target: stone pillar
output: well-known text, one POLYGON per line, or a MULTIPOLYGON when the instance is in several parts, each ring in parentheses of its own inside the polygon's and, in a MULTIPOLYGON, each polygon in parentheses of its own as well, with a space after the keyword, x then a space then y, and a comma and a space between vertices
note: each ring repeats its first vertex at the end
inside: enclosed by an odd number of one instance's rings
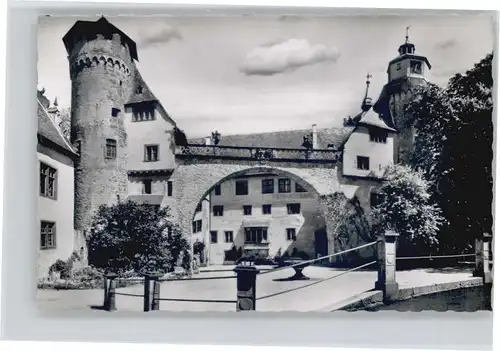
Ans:
POLYGON ((113 273, 109 273, 105 275, 104 282, 104 302, 103 304, 104 310, 108 311, 112 311, 116 310, 116 282, 117 274, 113 273))
POLYGON ((398 234, 392 230, 388 230, 384 233, 383 237, 378 240, 378 261, 379 265, 378 272, 378 279, 375 285, 375 289, 382 290, 383 294, 384 303, 388 303, 394 300, 397 296, 399 292, 399 287, 396 281, 396 246, 398 234))
POLYGON ((144 285, 144 312, 159 310, 160 302, 159 297, 160 299, 160 283, 158 280, 161 274, 155 273, 145 274, 144 285))
POLYGON ((256 311, 256 277, 259 271, 255 266, 249 265, 238 265, 234 270, 237 275, 237 296, 236 311, 256 311))

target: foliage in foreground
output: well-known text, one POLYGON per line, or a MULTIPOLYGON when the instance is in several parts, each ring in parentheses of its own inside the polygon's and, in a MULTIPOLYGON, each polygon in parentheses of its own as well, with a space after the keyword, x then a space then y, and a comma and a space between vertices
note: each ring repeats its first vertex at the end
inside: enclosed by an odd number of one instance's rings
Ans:
POLYGON ((473 239, 481 236, 483 232, 492 232, 492 212, 493 190, 492 168, 493 152, 493 101, 492 92, 493 86, 492 65, 493 55, 489 54, 464 74, 456 74, 444 89, 432 84, 416 92, 414 101, 408 106, 406 125, 415 127, 415 146, 409 165, 422 171, 426 179, 430 181, 430 190, 433 200, 439 205, 447 222, 439 233, 440 252, 447 253, 469 252, 472 248, 473 239))
POLYGON ((101 205, 94 217, 87 243, 89 252, 88 257, 90 266, 106 271, 118 273, 133 270, 137 272, 152 272, 165 273, 173 271, 179 260, 185 269, 189 268, 191 257, 188 243, 177 225, 171 222, 169 208, 136 203, 132 201, 124 201, 111 206, 101 205))
POLYGON ((413 170, 408 166, 397 165, 388 168, 384 174, 385 179, 380 189, 381 201, 372 209, 373 233, 379 235, 389 227, 400 235, 398 239, 398 252, 413 255, 420 255, 429 253, 438 243, 438 232, 444 221, 439 208, 432 200, 429 190, 429 182, 423 178, 422 173, 413 170))

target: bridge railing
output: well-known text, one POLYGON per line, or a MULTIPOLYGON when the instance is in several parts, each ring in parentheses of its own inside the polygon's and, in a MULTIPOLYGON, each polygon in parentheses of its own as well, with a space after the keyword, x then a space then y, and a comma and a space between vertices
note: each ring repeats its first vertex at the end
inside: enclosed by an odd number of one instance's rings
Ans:
POLYGON ((303 148, 299 149, 289 148, 251 147, 231 146, 207 145, 191 144, 186 146, 177 146, 175 154, 179 157, 194 157, 238 159, 253 160, 284 161, 298 161, 321 162, 330 162, 334 163, 340 160, 341 151, 332 149, 314 149, 314 150, 303 148))
POLYGON ((241 264, 231 271, 236 275, 230 275, 210 277, 198 277, 164 278, 159 274, 151 273, 144 274, 144 278, 137 280, 144 283, 144 294, 131 294, 116 291, 116 280, 119 279, 116 274, 108 274, 104 280, 104 309, 108 311, 116 310, 116 296, 121 295, 142 298, 145 312, 159 310, 161 301, 211 303, 234 304, 236 311, 243 311, 256 310, 256 302, 310 287, 377 264, 377 279, 375 283, 375 290, 382 290, 384 303, 389 303, 397 299, 399 292, 399 286, 396 279, 396 261, 403 260, 438 259, 476 256, 476 267, 474 275, 482 277, 485 286, 492 284, 491 268, 492 264, 491 249, 491 235, 485 235, 475 254, 410 257, 396 257, 396 247, 398 234, 387 230, 384 235, 377 240, 354 248, 309 260, 290 260, 287 265, 272 269, 260 270, 249 262, 241 264), (377 249, 377 259, 348 270, 339 272, 329 277, 317 280, 310 283, 262 296, 257 296, 256 291, 258 277, 288 269, 294 269, 296 274, 292 278, 301 279, 303 269, 311 264, 355 251, 370 247, 376 245, 377 249), (160 293, 161 283, 166 282, 212 280, 222 280, 225 279, 236 279, 237 295, 235 299, 199 299, 177 298, 162 298, 160 293))

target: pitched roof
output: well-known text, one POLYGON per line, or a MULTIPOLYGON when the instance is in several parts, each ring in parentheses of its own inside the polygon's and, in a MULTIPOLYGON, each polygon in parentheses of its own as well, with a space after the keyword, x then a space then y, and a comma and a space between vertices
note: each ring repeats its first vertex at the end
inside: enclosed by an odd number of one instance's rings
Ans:
MULTIPOLYGON (((252 134, 227 135, 222 135, 218 145, 223 146, 259 147, 282 148, 293 148, 297 149, 302 148, 302 144, 304 140, 303 136, 311 136, 312 129, 301 129, 299 130, 294 130, 271 132, 252 134)), ((318 149, 336 148, 340 148, 351 133, 354 127, 334 127, 318 129, 318 149)), ((189 144, 204 144, 204 138, 190 139, 189 144)))
POLYGON ((128 104, 150 101, 159 101, 145 82, 136 66, 134 69, 134 75, 132 89, 131 94, 127 103, 128 104))
POLYGON ((39 135, 55 144, 64 150, 74 155, 77 155, 76 151, 73 148, 69 142, 62 134, 54 122, 49 116, 45 108, 40 100, 37 100, 38 104, 37 108, 38 122, 38 135, 39 135))
POLYGON ((106 37, 112 37, 113 34, 119 34, 122 41, 128 45, 131 57, 136 60, 138 60, 137 49, 136 44, 129 36, 112 24, 103 16, 96 21, 84 21, 82 20, 76 21, 69 31, 63 36, 63 41, 69 54, 73 45, 73 38, 88 38, 95 37, 99 34, 103 35, 106 37))
POLYGON ((387 130, 396 132, 395 128, 390 127, 381 119, 377 113, 370 108, 368 111, 362 113, 360 119, 358 123, 361 124, 373 126, 387 130))

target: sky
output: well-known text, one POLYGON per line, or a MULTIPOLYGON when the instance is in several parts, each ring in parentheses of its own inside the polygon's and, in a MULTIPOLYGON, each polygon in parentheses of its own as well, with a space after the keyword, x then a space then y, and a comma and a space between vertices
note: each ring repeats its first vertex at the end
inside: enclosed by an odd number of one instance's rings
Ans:
MULTIPOLYGON (((432 83, 443 85, 457 72, 464 72, 493 50, 495 37, 492 18, 484 14, 470 14, 465 15, 399 16, 333 16, 323 17, 291 16, 136 17, 109 17, 109 21, 126 33, 137 43, 139 61, 136 63, 145 81, 180 128, 184 130, 189 138, 206 136, 216 129, 223 135, 310 128, 315 123, 319 128, 340 126, 344 118, 358 113, 365 93, 367 72, 372 75, 369 94, 375 101, 386 81, 388 62, 398 55, 397 48, 404 42, 406 27, 410 25, 409 34, 410 40, 416 47, 416 53, 427 57, 432 66, 426 77, 432 83)), ((52 100, 57 97, 60 108, 70 107, 71 91, 67 54, 61 39, 77 19, 95 20, 99 17, 40 17, 38 32, 38 86, 46 89, 45 95, 52 100)))

